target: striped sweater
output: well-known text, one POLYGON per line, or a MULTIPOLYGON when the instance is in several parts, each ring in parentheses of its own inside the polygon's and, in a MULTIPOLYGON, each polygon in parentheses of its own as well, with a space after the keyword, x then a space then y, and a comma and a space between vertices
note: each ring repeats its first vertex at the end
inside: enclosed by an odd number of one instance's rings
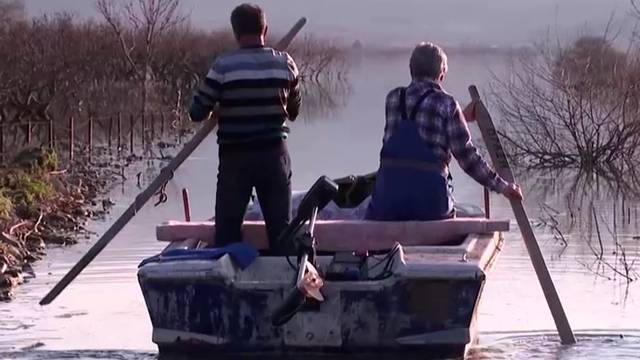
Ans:
POLYGON ((218 144, 248 144, 286 138, 289 131, 285 120, 294 120, 298 116, 301 100, 299 85, 299 74, 296 64, 289 54, 266 47, 239 48, 221 55, 217 58, 195 94, 189 115, 193 121, 201 121, 207 118, 216 105, 219 104, 218 144))

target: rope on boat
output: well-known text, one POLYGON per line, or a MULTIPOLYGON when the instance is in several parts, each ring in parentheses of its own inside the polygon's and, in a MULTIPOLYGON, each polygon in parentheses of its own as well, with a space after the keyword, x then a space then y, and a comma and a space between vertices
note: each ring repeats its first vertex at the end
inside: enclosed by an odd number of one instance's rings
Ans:
MULTIPOLYGON (((169 181, 173 179, 174 175, 174 171, 171 171, 170 174, 166 180, 160 188, 154 195, 158 196, 158 200, 154 205, 154 207, 160 206, 159 205, 167 202, 168 198, 168 197, 166 193, 166 186, 168 185, 169 181)), ((164 168, 163 171, 161 172, 164 172, 164 168)))

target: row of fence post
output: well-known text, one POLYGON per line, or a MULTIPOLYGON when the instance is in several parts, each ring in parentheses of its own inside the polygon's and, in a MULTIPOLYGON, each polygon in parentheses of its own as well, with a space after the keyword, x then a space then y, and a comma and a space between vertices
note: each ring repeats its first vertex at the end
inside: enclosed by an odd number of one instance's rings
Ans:
POLYGON ((3 124, 0 124, 0 165, 4 164, 5 162, 5 153, 4 134, 4 128, 3 124))
MULTIPOLYGON (((56 136, 55 125, 52 119, 48 121, 36 123, 29 121, 25 124, 14 124, 8 125, 0 123, 0 165, 5 164, 8 159, 9 153, 7 149, 7 130, 11 127, 18 128, 22 126, 26 126, 26 131, 24 139, 25 146, 34 145, 33 127, 37 125, 47 125, 46 139, 39 145, 47 145, 52 148, 56 148, 56 136)), ((128 135, 129 151, 132 155, 135 149, 136 135, 136 116, 132 115, 129 116, 129 134, 123 134, 123 115, 119 113, 104 120, 109 121, 106 125, 106 144, 110 150, 116 145, 117 152, 123 151, 123 140, 128 135), (114 135, 116 140, 114 145, 114 135)), ((141 120, 140 139, 140 144, 143 148, 147 143, 156 139, 157 132, 156 131, 157 125, 155 120, 158 119, 157 115, 150 114, 150 129, 146 128, 147 122, 144 115, 141 120), (148 130, 151 140, 147 138, 148 130)), ((74 160, 75 155, 77 148, 77 126, 75 116, 70 116, 67 121, 67 129, 68 147, 67 152, 70 162, 74 160)), ((85 145, 90 160, 94 148, 95 132, 94 123, 96 120, 92 117, 87 118, 86 138, 85 145)), ((165 117, 163 113, 159 115, 160 125, 159 134, 161 138, 165 136, 165 117)), ((102 123, 101 128, 105 131, 105 124, 102 123)))

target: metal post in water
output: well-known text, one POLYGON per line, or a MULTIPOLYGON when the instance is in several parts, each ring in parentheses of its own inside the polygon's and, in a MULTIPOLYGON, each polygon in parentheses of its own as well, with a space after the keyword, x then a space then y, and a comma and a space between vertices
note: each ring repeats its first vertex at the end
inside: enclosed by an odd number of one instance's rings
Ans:
POLYGON ((88 153, 89 160, 91 161, 92 156, 93 142, 93 118, 91 115, 88 119, 87 139, 88 153))
POLYGON ((144 150, 145 144, 146 126, 146 121, 144 111, 141 118, 141 145, 144 150))
POLYGON ((32 142, 32 123, 30 119, 27 122, 27 140, 26 142, 29 146, 32 142))
POLYGON ((51 118, 48 123, 48 135, 49 147, 52 149, 56 148, 55 147, 55 139, 54 130, 53 121, 51 118))
POLYGON ((122 113, 118 112, 117 117, 117 149, 119 154, 122 148, 122 132, 121 134, 122 126, 122 119, 121 114, 122 113))
POLYGON ((69 158, 70 162, 73 162, 74 156, 74 117, 70 115, 69 120, 69 132, 68 136, 69 140, 69 158))
POLYGON ((5 161, 4 144, 4 123, 0 123, 0 165, 4 165, 5 161))
POLYGON ((134 114, 130 115, 130 153, 133 154, 134 152, 134 114))
POLYGON ((113 117, 111 116, 109 117, 108 134, 108 145, 109 151, 111 151, 112 145, 112 141, 113 123, 113 117))
POLYGON ((150 116, 151 135, 151 143, 152 141, 152 144, 155 139, 155 117, 153 113, 150 116))

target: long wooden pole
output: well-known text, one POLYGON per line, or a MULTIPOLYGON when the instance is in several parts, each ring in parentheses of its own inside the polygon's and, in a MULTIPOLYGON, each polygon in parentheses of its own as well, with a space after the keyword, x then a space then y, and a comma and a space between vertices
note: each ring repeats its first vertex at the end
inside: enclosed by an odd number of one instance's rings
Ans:
MULTIPOLYGON (((562 344, 574 344, 576 340, 567 318, 542 254, 529 221, 526 211, 521 200, 510 200, 511 205, 535 271, 557 328, 562 344)), ((472 85, 469 89, 472 100, 476 101, 475 113, 476 119, 493 164, 500 176, 508 182, 516 182, 490 115, 485 106, 480 99, 479 93, 476 87, 472 85)))
MULTIPOLYGON (((167 166, 161 170, 160 175, 141 193, 136 197, 134 201, 106 232, 102 236, 96 243, 70 270, 39 303, 41 305, 46 305, 51 303, 77 276, 109 243, 134 216, 165 182, 169 180, 174 172, 192 153, 216 126, 217 122, 214 117, 204 122, 203 126, 198 130, 194 136, 167 166)), ((294 26, 280 41, 275 47, 277 49, 286 49, 293 39, 306 23, 306 18, 302 17, 294 26)))

